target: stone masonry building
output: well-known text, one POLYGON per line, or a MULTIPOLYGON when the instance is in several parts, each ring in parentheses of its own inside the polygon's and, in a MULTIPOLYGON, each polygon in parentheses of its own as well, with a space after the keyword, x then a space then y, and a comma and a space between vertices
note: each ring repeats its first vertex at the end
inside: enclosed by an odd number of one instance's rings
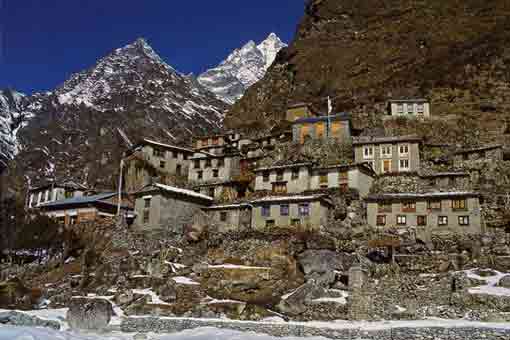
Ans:
POLYGON ((309 230, 316 230, 322 225, 326 225, 329 217, 330 209, 334 206, 327 195, 304 195, 302 196, 267 196, 251 202, 252 207, 252 229, 262 231, 269 231, 274 228, 289 228, 302 231, 309 230))
POLYGON ((155 183, 147 186, 134 194, 136 218, 134 222, 134 227, 143 230, 169 231, 177 233, 182 233, 186 227, 192 225, 194 215, 200 212, 201 208, 209 206, 213 204, 213 198, 188 190, 155 183))
POLYGON ((151 183, 156 182, 170 185, 171 184, 175 185, 185 181, 188 175, 188 158, 192 156, 194 152, 192 150, 158 142, 147 139, 144 139, 134 147, 126 154, 124 159, 125 167, 125 191, 130 192, 134 192, 151 183))
POLYGON ((385 230, 394 229, 416 228, 417 237, 426 242, 430 242, 432 234, 447 234, 453 232, 463 234, 477 234, 482 232, 482 218, 479 194, 471 192, 435 192, 422 194, 414 193, 390 193, 369 195, 366 199, 368 225, 385 230))
POLYGON ((377 175, 384 174, 393 174, 405 172, 418 172, 420 168, 420 149, 421 139, 416 136, 396 136, 394 137, 358 137, 353 140, 354 153, 356 163, 367 163, 371 165, 377 175))
POLYGON ((306 118, 301 118, 296 120, 292 123, 293 141, 302 144, 308 139, 324 140, 331 139, 335 139, 341 141, 349 141, 351 137, 351 128, 350 115, 343 113, 334 115, 306 118))

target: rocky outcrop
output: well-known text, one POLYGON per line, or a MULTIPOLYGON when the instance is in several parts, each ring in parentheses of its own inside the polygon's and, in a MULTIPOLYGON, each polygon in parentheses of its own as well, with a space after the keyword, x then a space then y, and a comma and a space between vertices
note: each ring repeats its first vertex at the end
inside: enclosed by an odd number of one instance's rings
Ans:
POLYGON ((42 296, 42 291, 39 289, 34 289, 26 287, 20 279, 14 278, 4 282, 0 282, 0 308, 13 309, 18 309, 27 310, 32 309, 39 303, 42 296))
POLYGON ((506 275, 499 280, 498 285, 500 287, 509 288, 510 290, 510 275, 506 275))
POLYGON ((428 97, 432 100, 432 115, 450 120, 415 123, 414 130, 424 137, 456 143, 501 136, 507 126, 505 109, 510 101, 507 85, 509 77, 507 63, 510 55, 508 21, 510 9, 506 0, 498 0, 490 3, 476 0, 460 1, 435 1, 417 2, 410 0, 357 1, 343 0, 314 0, 307 2, 304 16, 289 47, 281 51, 264 79, 249 89, 243 98, 228 113, 226 123, 229 127, 256 126, 270 127, 284 118, 287 104, 297 102, 311 102, 316 110, 325 111, 327 106, 326 96, 332 96, 336 112, 351 111, 355 127, 365 129, 364 133, 372 133, 374 127, 383 128, 382 117, 386 111, 386 101, 391 98, 428 97), (494 103, 489 111, 483 103, 487 100, 494 103))
POLYGON ((70 302, 69 309, 66 317, 69 324, 72 329, 93 330, 102 330, 106 328, 109 323, 114 312, 111 304, 108 300, 82 297, 74 297, 70 302))

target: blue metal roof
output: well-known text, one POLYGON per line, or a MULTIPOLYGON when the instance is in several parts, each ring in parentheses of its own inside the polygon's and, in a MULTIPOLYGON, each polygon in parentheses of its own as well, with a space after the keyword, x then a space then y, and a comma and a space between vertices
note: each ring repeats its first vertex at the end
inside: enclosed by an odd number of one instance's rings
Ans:
POLYGON ((89 196, 74 197, 72 198, 56 201, 40 205, 39 208, 54 207, 68 205, 82 204, 95 203, 95 202, 110 198, 116 195, 118 193, 111 192, 105 193, 89 196))
MULTIPOLYGON (((328 116, 321 116, 319 117, 302 118, 293 122, 293 124, 306 123, 312 123, 324 121, 328 121, 328 116)), ((347 113, 340 113, 333 115, 329 116, 329 120, 332 121, 346 120, 350 120, 350 115, 347 113)))

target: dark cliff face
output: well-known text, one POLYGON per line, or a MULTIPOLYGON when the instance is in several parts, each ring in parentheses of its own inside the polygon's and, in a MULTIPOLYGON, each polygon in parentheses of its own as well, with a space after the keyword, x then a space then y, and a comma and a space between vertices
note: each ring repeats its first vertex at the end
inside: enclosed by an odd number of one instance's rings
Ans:
MULTIPOLYGON (((270 127, 283 118, 287 103, 309 101, 320 111, 326 108, 325 96, 333 96, 335 109, 340 111, 347 110, 353 113, 354 123, 358 128, 365 129, 383 125, 380 116, 384 113, 386 100, 397 97, 427 97, 433 102, 432 114, 448 121, 460 118, 475 126, 482 120, 482 135, 493 137, 505 131, 505 113, 510 107, 510 92, 508 86, 510 79, 510 2, 505 0, 486 1, 480 0, 355 0, 315 0, 308 3, 304 17, 298 27, 295 39, 288 48, 281 51, 273 65, 263 80, 248 90, 245 96, 227 114, 226 125, 233 127, 256 125, 270 127)), ((447 138, 457 138, 458 133, 451 133, 447 138)))

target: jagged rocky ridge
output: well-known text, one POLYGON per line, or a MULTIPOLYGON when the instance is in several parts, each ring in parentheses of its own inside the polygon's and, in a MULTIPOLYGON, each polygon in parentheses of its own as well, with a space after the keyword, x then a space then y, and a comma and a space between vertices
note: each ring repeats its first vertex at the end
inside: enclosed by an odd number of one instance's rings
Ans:
POLYGON ((266 128, 272 122, 282 120, 288 103, 308 101, 320 112, 326 109, 326 96, 333 97, 336 111, 351 111, 355 126, 367 133, 382 127, 381 117, 384 113, 386 101, 391 98, 412 97, 428 97, 433 103, 432 115, 452 122, 451 126, 423 126, 416 131, 431 140, 455 143, 465 136, 470 143, 499 138, 505 133, 510 97, 508 86, 510 78, 510 3, 504 0, 486 2, 477 0, 457 1, 439 1, 384 0, 376 2, 368 0, 314 0, 307 3, 305 14, 289 47, 281 51, 263 80, 254 85, 228 113, 225 123, 231 127, 260 125, 266 128), (458 123, 460 119, 469 123, 458 123))
POLYGON ((7 162, 12 159, 18 149, 16 135, 18 131, 30 117, 29 113, 24 111, 25 102, 26 98, 24 94, 18 92, 11 89, 6 89, 4 90, 0 90, 0 174, 7 165, 7 162))
POLYGON ((148 136, 178 144, 188 141, 192 135, 221 129, 224 111, 228 106, 205 89, 192 78, 181 74, 163 61, 142 38, 135 42, 117 50, 100 60, 91 69, 75 74, 61 86, 52 92, 37 94, 26 98, 25 108, 29 108, 33 116, 28 125, 18 132, 20 151, 16 159, 26 175, 34 181, 43 178, 70 177, 87 184, 109 187, 113 185, 122 151, 127 146, 122 132, 135 142, 138 137, 148 136))
POLYGON ((278 52, 287 45, 281 41, 277 34, 272 33, 263 41, 257 45, 254 41, 250 41, 241 48, 234 51, 230 54, 226 60, 216 67, 206 71, 197 78, 198 82, 213 93, 220 99, 228 104, 232 104, 241 98, 247 89, 264 77, 267 70, 271 65, 275 59, 278 52))

